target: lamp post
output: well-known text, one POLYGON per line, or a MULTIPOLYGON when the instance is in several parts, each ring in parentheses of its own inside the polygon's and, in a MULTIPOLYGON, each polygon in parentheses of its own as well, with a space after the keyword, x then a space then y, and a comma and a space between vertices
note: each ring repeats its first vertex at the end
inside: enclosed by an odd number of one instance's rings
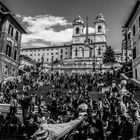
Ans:
POLYGON ((93 65, 93 71, 96 71, 96 66, 95 53, 95 45, 94 47, 94 51, 93 62, 94 60, 93 65))
POLYGON ((52 66, 51 70, 53 70, 53 62, 54 56, 52 56, 52 66))

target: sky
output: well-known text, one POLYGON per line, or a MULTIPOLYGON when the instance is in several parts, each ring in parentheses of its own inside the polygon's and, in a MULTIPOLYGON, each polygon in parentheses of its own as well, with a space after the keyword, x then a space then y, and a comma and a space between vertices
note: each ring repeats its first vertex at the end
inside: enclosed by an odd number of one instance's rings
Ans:
POLYGON ((28 34, 22 36, 22 47, 43 47, 55 45, 66 44, 71 41, 72 37, 72 24, 74 19, 80 15, 85 22, 87 15, 89 20, 89 29, 91 33, 93 30, 94 21, 98 14, 101 12, 106 20, 107 30, 107 44, 112 46, 113 49, 121 49, 121 42, 123 38, 121 33, 122 27, 125 23, 133 8, 137 0, 1 0, 15 15, 18 20, 22 25, 28 34))

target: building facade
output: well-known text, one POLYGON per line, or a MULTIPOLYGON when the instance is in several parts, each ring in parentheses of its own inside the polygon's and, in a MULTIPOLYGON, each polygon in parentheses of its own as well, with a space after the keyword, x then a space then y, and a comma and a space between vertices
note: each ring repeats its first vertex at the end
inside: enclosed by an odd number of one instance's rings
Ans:
POLYGON ((137 0, 137 1, 129 17, 128 18, 128 19, 125 24, 125 28, 128 32, 127 33, 128 43, 130 40, 130 44, 132 45, 132 55, 133 59, 132 62, 133 74, 133 78, 140 81, 140 71, 139 73, 140 69, 140 0, 137 0))
POLYGON ((2 3, 0 1, 0 81, 4 80, 6 78, 10 77, 17 76, 18 72, 19 63, 19 59, 21 43, 21 37, 23 33, 27 33, 26 32, 14 17, 10 10, 2 3))
POLYGON ((64 45, 62 46, 57 46, 47 47, 31 48, 22 48, 21 51, 21 55, 26 55, 32 59, 33 60, 37 62, 41 62, 43 60, 44 63, 52 63, 52 61, 62 60, 66 59, 70 59, 71 57, 71 45, 64 45))
POLYGON ((132 45, 133 47, 132 39, 131 35, 132 35, 130 30, 126 32, 127 36, 126 35, 127 38, 127 42, 125 38, 124 40, 123 38, 122 45, 122 53, 121 51, 122 55, 122 63, 124 63, 132 61, 133 57, 132 59, 132 45), (127 46, 126 44, 127 43, 127 46))
POLYGON ((104 18, 102 14, 99 14, 96 18, 93 25, 94 31, 93 33, 89 33, 88 28, 88 20, 87 18, 86 25, 86 34, 84 34, 84 29, 85 25, 83 20, 80 16, 74 20, 73 25, 73 32, 72 49, 72 58, 91 58, 95 57, 102 58, 104 51, 105 53, 106 47, 106 23, 104 18))

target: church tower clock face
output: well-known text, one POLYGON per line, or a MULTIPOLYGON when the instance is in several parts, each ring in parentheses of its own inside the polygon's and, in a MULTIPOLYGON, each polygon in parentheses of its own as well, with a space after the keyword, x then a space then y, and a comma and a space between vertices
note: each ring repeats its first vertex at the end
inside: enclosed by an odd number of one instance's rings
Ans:
POLYGON ((79 42, 81 40, 79 38, 75 38, 75 42, 79 42))

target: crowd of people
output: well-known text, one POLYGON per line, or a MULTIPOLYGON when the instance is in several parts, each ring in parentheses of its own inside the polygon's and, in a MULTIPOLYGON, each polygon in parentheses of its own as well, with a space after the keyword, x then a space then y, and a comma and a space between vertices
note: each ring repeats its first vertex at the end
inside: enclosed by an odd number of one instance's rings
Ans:
MULTIPOLYGON (((12 81, 2 82, 0 85, 0 103, 5 104, 10 104, 10 109, 6 116, 0 115, 0 135, 15 135, 19 134, 23 135, 27 138, 30 138, 33 134, 39 127, 41 123, 56 124, 69 122, 72 120, 76 119, 80 116, 84 116, 83 122, 72 132, 74 140, 85 140, 89 138, 93 140, 130 140, 133 136, 133 129, 134 125, 139 124, 139 105, 134 96, 134 88, 132 84, 125 81, 113 80, 108 85, 104 78, 105 74, 91 74, 83 73, 85 74, 71 73, 58 73, 44 72, 37 68, 32 67, 24 74, 20 76, 20 80, 16 78, 12 81), (98 95, 98 99, 94 99, 91 97, 93 87, 97 87, 99 91, 98 95), (40 87, 45 87, 45 93, 41 93, 37 94, 37 92, 40 87), (22 110, 22 119, 17 115, 18 111, 17 107, 22 110), (23 87, 22 90, 19 90, 19 86, 22 82, 23 87)), ((140 137, 140 124, 137 129, 137 137, 140 137)))

